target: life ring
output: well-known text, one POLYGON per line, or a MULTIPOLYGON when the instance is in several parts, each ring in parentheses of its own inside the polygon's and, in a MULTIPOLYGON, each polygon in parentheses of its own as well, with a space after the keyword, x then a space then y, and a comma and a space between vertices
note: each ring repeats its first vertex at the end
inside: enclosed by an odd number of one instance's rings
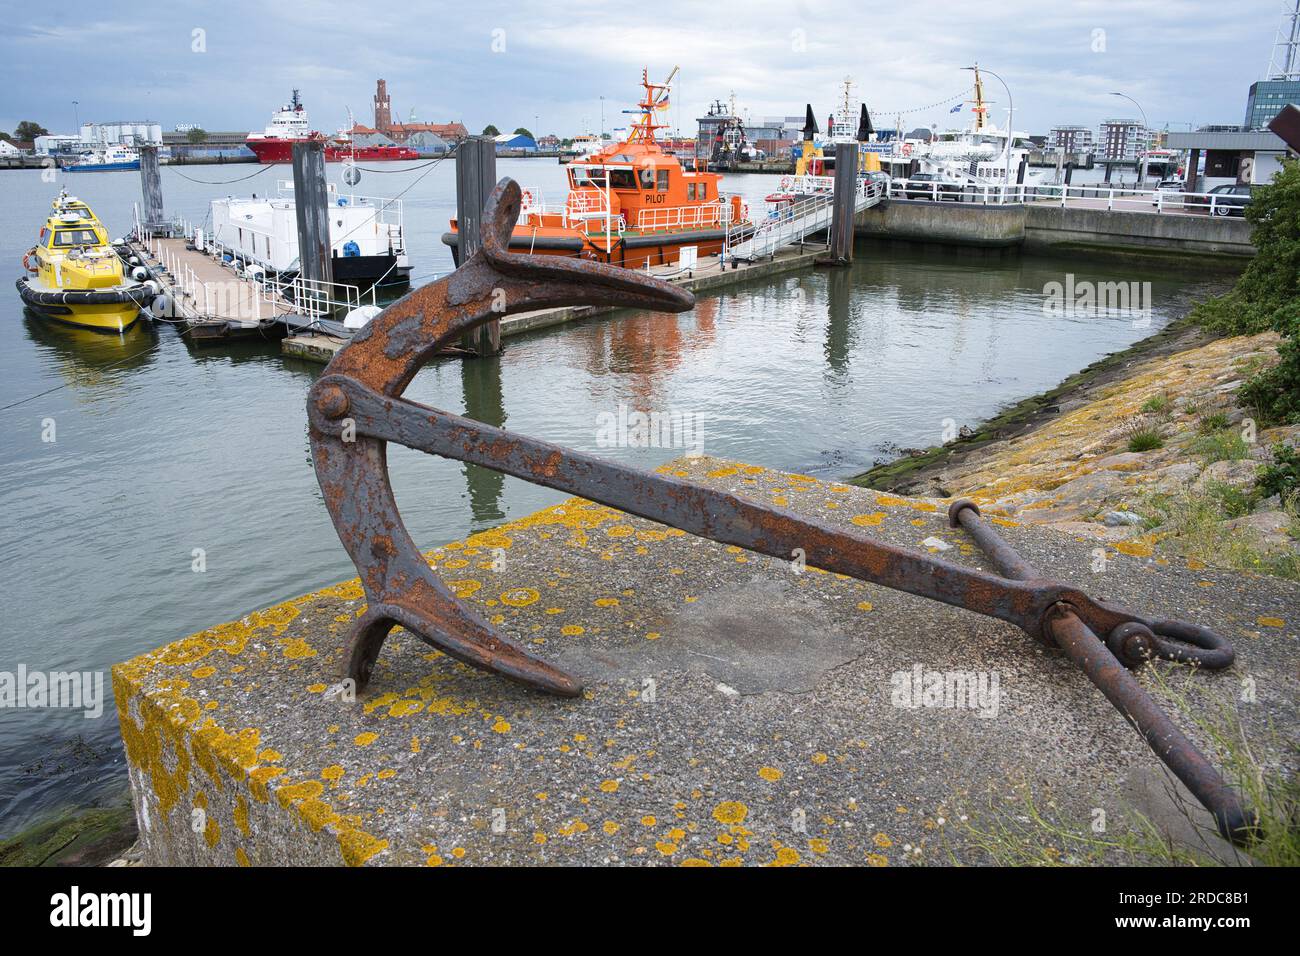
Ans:
POLYGON ((34 273, 39 272, 39 267, 35 267, 30 264, 30 258, 36 251, 35 247, 34 247, 23 255, 23 266, 26 271, 34 273))
POLYGON ((530 209, 534 203, 533 196, 530 190, 525 189, 521 193, 521 209, 530 209))
POLYGON ((902 154, 905 156, 909 156, 912 154, 913 150, 912 144, 908 143, 904 143, 902 147, 902 154))

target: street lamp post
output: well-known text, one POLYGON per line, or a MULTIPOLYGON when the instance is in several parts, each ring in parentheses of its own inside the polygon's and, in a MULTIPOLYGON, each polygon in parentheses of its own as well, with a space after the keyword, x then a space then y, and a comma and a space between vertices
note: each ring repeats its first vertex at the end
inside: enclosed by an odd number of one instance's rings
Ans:
POLYGON ((72 104, 74 108, 74 120, 75 126, 79 133, 80 128, 79 117, 79 101, 73 100, 72 104))
MULTIPOLYGON (((1126 94, 1118 92, 1112 92, 1110 95, 1118 96, 1127 100, 1135 105, 1138 109, 1142 117, 1143 129, 1149 133, 1150 130, 1144 110, 1136 100, 1126 94)), ((1140 178, 1138 184, 1139 188, 1144 185, 1147 177, 1149 142, 1147 148, 1143 149, 1142 159, 1140 167, 1140 178)))
MULTIPOLYGON (((984 73, 994 76, 1003 86, 1008 98, 1008 127, 1006 133, 1006 152, 1004 174, 1004 198, 1010 184, 1010 167, 1012 152, 1014 107, 1012 95, 1007 84, 999 74, 987 69, 983 69, 984 73)), ((977 67, 971 66, 962 69, 969 71, 977 71, 977 67)))

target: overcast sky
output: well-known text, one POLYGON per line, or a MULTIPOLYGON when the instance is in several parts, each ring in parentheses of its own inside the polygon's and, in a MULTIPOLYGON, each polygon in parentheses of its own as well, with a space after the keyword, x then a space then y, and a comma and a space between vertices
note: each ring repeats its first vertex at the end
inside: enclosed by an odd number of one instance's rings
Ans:
MULTIPOLYGON (((808 100, 821 118, 835 107, 843 77, 851 76, 879 126, 892 126, 898 110, 905 128, 959 120, 936 103, 968 89, 970 75, 960 69, 976 61, 1003 76, 1014 99, 1017 128, 1040 134, 1059 122, 1096 125, 1102 118, 1138 112, 1108 91, 1122 91, 1139 101, 1153 127, 1242 122, 1247 86, 1265 73, 1284 5, 1280 0, 1033 0, 910 0, 902 5, 822 0, 597 3, 586 0, 435 2, 431 0, 283 0, 180 0, 143 4, 109 0, 95 4, 12 3, 0 41, 0 129, 30 118, 56 132, 73 131, 75 99, 80 120, 153 119, 167 128, 194 122, 210 130, 259 130, 293 87, 300 87, 314 127, 330 132, 344 125, 349 107, 362 122, 370 122, 375 78, 386 78, 396 114, 437 122, 461 120, 475 133, 487 124, 564 135, 600 126, 601 96, 606 96, 606 128, 624 125, 622 110, 636 101, 641 66, 660 79, 680 65, 673 118, 687 133, 710 100, 734 95, 753 118, 801 113, 808 100)), ((1007 95, 991 76, 985 89, 1001 126, 1007 95)))

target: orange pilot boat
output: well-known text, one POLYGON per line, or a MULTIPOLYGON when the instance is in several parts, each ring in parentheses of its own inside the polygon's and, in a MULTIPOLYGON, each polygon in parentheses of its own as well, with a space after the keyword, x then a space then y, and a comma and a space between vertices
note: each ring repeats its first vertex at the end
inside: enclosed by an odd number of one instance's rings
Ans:
MULTIPOLYGON (((656 113, 667 108, 669 83, 651 84, 643 69, 644 99, 638 104, 641 114, 624 142, 607 145, 594 154, 574 160, 566 166, 569 190, 563 205, 548 206, 537 189, 524 189, 520 215, 509 242, 512 251, 564 256, 579 256, 629 268, 678 263, 685 247, 694 247, 698 256, 719 254, 729 231, 736 231, 748 222, 748 211, 740 196, 720 194, 721 174, 684 168, 676 156, 664 150, 655 138, 656 113)), ((459 238, 455 219, 442 238, 459 264, 459 238)))

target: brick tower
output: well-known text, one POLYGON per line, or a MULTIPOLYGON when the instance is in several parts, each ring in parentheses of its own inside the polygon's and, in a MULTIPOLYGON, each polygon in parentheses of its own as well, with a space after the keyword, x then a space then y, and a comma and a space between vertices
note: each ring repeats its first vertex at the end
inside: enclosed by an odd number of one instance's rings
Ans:
POLYGON ((378 79, 374 102, 374 127, 377 131, 386 135, 390 132, 392 127, 391 106, 384 79, 378 79))

